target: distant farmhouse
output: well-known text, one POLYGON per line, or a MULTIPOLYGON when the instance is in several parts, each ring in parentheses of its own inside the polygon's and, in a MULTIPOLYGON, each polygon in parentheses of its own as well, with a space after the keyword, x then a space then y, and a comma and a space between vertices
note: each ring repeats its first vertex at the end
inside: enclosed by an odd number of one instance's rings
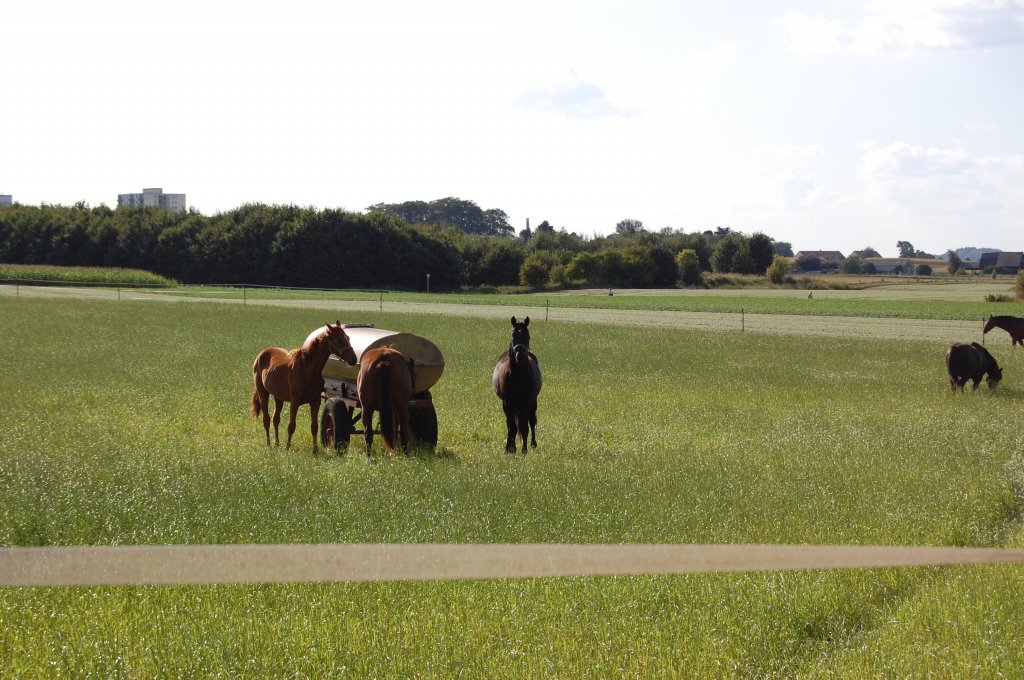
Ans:
POLYGON ((1020 252, 988 252, 982 254, 979 261, 978 266, 982 271, 993 271, 1003 274, 1017 274, 1021 269, 1024 258, 1024 253, 1020 252))
POLYGON ((117 205, 122 206, 151 207, 160 207, 168 210, 182 212, 186 211, 186 194, 168 194, 163 192, 162 188, 144 188, 142 193, 119 194, 117 205))
MULTIPOLYGON (((865 264, 870 266, 866 271, 877 274, 900 275, 912 275, 915 271, 915 264, 910 258, 888 258, 869 256, 863 251, 854 251, 850 257, 856 257, 862 260, 865 264)), ((798 262, 802 259, 815 259, 821 263, 824 269, 835 268, 847 259, 840 251, 817 250, 819 251, 799 251, 795 258, 798 262)))
POLYGON ((910 275, 914 274, 915 268, 913 261, 907 258, 878 258, 873 257, 864 259, 865 263, 870 263, 874 268, 874 273, 879 274, 910 275))
POLYGON ((13 206, 13 199, 12 195, 0 194, 0 207, 7 206, 13 206))
POLYGON ((795 258, 797 260, 809 258, 816 258, 822 262, 829 262, 840 263, 846 259, 844 255, 839 251, 829 251, 822 250, 818 251, 800 251, 796 253, 795 258))

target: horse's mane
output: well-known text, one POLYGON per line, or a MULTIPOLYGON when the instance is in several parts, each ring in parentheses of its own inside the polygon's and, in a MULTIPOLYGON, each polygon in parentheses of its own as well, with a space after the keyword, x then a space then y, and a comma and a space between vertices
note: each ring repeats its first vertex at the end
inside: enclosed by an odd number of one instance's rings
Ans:
POLYGON ((317 344, 327 340, 329 332, 328 328, 326 328, 320 333, 307 340, 303 345, 303 346, 292 351, 301 351, 308 352, 312 351, 317 344))
POLYGON ((981 351, 984 356, 995 364, 995 360, 991 353, 982 345, 976 342, 972 342, 971 346, 981 351))

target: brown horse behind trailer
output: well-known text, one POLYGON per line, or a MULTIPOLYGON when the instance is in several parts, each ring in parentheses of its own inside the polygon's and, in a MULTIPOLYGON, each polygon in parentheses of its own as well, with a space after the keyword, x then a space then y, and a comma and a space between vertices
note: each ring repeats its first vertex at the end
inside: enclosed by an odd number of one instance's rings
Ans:
POLYGON ((973 385, 972 389, 976 390, 982 377, 987 374, 987 383, 990 389, 994 389, 1002 377, 1002 372, 995 359, 984 347, 977 343, 966 344, 958 343, 952 343, 948 349, 946 355, 946 363, 952 390, 962 392, 967 381, 972 379, 973 385))
POLYGON ((286 448, 290 448, 291 439, 296 427, 296 416, 300 407, 305 404, 310 405, 313 449, 317 449, 317 412, 320 405, 323 383, 322 370, 330 355, 334 354, 350 364, 355 364, 356 358, 340 320, 334 325, 327 324, 323 332, 306 342, 304 346, 290 351, 276 347, 266 348, 259 353, 253 364, 254 391, 251 402, 251 415, 256 418, 262 413, 267 442, 270 446, 270 417, 268 409, 269 396, 273 395, 275 402, 273 420, 275 445, 280 445, 278 435, 281 409, 284 402, 290 403, 290 416, 286 448))
POLYGON ((373 437, 372 419, 374 411, 380 411, 380 433, 387 451, 395 451, 397 432, 403 452, 408 452, 409 430, 409 402, 414 391, 414 371, 413 362, 405 358, 398 350, 387 347, 365 350, 360 359, 360 368, 357 380, 357 391, 362 413, 366 456, 370 455, 373 437))

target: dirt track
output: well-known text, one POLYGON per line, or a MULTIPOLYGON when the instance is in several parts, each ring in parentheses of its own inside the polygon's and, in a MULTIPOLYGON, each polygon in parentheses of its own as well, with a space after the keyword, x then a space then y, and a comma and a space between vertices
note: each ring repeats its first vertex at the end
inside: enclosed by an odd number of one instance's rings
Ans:
MULTIPOLYGON (((528 314, 540 321, 546 312, 549 321, 686 329, 723 332, 741 332, 832 337, 915 340, 941 342, 982 340, 980 323, 967 321, 759 314, 747 314, 608 309, 554 308, 546 310, 497 305, 481 305, 450 303, 385 302, 382 306, 385 312, 472 317, 498 318, 528 314)), ((244 304, 236 299, 191 297, 126 289, 119 290, 92 288, 13 286, 0 286, 0 296, 67 298, 120 301, 165 301, 222 304, 244 304)), ((381 310, 379 301, 295 300, 249 300, 245 304, 330 309, 331 313, 348 311, 375 312, 381 310)), ((989 345, 1010 347, 1009 338, 1003 333, 984 338, 989 345)))

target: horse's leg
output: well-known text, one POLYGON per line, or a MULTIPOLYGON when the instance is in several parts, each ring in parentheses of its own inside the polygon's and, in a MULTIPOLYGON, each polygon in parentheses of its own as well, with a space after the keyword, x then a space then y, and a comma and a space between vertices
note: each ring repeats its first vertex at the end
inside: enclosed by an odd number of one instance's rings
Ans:
MULTIPOLYGON (((279 426, 283 402, 283 401, 276 397, 274 397, 275 405, 273 417, 274 437, 275 446, 279 446, 279 426)), ((268 446, 269 444, 269 432, 268 434, 268 446)))
POLYGON ((535 434, 537 419, 536 403, 533 403, 531 410, 529 420, 531 443, 531 448, 537 448, 536 433, 535 434))
POLYGON ((373 411, 364 405, 363 404, 362 417, 362 423, 364 431, 365 453, 368 458, 370 457, 373 437, 373 430, 372 425, 373 411))
POLYGON ((408 455, 409 451, 409 428, 410 418, 407 403, 404 408, 399 408, 397 414, 396 428, 399 432, 399 439, 403 453, 408 455))
POLYGON ((270 447, 270 426, 269 401, 269 394, 265 395, 261 395, 261 410, 263 425, 265 429, 267 446, 270 447))
POLYGON ((517 430, 517 426, 514 408, 507 401, 503 401, 503 407, 506 418, 507 431, 506 450, 507 453, 514 453, 516 450, 515 439, 517 430))
POLYGON ((309 404, 311 415, 311 425, 312 445, 312 449, 315 454, 318 448, 317 436, 318 434, 318 419, 317 419, 319 407, 319 400, 315 404, 312 400, 309 404))
POLYGON ((296 419, 298 410, 300 405, 296 402, 289 402, 290 410, 290 417, 287 431, 288 435, 286 445, 286 449, 290 449, 290 443, 294 432, 296 428, 296 419))
POLYGON ((528 449, 529 432, 530 422, 530 416, 528 406, 520 406, 517 415, 518 433, 522 441, 522 454, 526 456, 528 449))

